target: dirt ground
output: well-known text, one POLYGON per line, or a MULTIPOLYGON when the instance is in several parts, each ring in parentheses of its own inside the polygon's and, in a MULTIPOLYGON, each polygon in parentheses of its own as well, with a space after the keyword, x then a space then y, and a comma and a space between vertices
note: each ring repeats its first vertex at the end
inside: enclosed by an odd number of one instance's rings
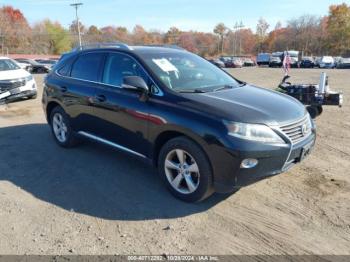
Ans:
MULTIPOLYGON (((317 119, 318 137, 315 149, 305 161, 288 172, 246 187, 231 195, 215 195, 201 204, 187 204, 172 198, 158 178, 155 170, 131 157, 104 146, 92 143, 86 143, 74 149, 66 150, 58 147, 51 136, 42 111, 39 94, 39 99, 12 103, 8 107, 0 106, 0 254, 216 254, 350 254, 350 105, 346 100, 343 108, 331 107, 325 108, 324 113, 317 119)), ((269 88, 275 87, 283 75, 279 69, 255 68, 231 69, 233 75, 244 81, 269 88)), ((350 98, 350 70, 327 70, 332 88, 344 91, 345 99, 350 98)), ((320 70, 295 70, 291 74, 296 82, 318 82, 320 70)), ((36 78, 41 91, 43 78, 39 74, 36 78)))

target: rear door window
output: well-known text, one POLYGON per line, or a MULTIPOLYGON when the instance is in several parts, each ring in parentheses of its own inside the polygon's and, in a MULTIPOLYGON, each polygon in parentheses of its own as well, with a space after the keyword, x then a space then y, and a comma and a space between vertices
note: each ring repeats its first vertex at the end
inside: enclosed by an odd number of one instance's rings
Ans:
POLYGON ((87 53, 89 54, 84 54, 80 55, 73 65, 71 73, 71 77, 79 79, 97 82, 100 80, 100 76, 101 68, 104 57, 104 53, 87 53))

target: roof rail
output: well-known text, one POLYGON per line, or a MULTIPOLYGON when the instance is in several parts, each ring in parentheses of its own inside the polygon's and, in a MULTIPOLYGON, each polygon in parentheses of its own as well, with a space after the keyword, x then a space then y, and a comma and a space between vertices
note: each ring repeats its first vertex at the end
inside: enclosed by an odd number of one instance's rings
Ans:
POLYGON ((150 44, 152 45, 143 45, 141 46, 150 47, 160 47, 169 48, 181 50, 185 50, 185 49, 179 46, 175 45, 171 45, 163 44, 165 45, 158 44, 160 45, 154 44, 155 45, 150 44))
POLYGON ((83 44, 85 45, 75 47, 73 50, 74 51, 86 50, 90 49, 107 48, 116 48, 128 50, 132 50, 132 48, 125 43, 119 42, 108 42, 104 43, 95 43, 83 44))

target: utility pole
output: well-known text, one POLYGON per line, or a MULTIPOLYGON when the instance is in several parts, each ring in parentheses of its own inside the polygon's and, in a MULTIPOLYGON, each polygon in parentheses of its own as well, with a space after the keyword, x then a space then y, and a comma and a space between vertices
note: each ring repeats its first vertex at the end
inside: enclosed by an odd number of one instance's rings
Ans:
POLYGON ((0 34, 1 48, 1 52, 3 56, 4 54, 4 39, 5 37, 6 36, 2 35, 2 31, 0 27, 0 34))
POLYGON ((236 55, 237 43, 236 44, 237 39, 237 35, 236 32, 239 27, 238 23, 236 22, 233 28, 233 55, 236 55))
POLYGON ((74 3, 69 5, 72 6, 75 8, 76 14, 76 21, 78 33, 79 42, 79 46, 81 49, 82 45, 81 35, 80 28, 80 24, 78 14, 78 8, 84 4, 82 3, 74 3))
POLYGON ((236 22, 233 28, 233 34, 234 32, 233 39, 233 51, 234 55, 237 55, 237 52, 240 56, 241 54, 241 37, 241 33, 240 35, 241 29, 245 28, 244 27, 243 23, 241 20, 240 23, 236 22), (237 46, 239 50, 240 51, 236 52, 237 48, 237 46), (238 38, 239 40, 239 44, 237 43, 238 38), (237 32, 239 33, 237 36, 237 32))
POLYGON ((241 49, 242 51, 241 47, 242 41, 241 31, 244 27, 243 23, 241 20, 239 27, 239 41, 240 39, 239 44, 239 53, 241 56, 241 49))

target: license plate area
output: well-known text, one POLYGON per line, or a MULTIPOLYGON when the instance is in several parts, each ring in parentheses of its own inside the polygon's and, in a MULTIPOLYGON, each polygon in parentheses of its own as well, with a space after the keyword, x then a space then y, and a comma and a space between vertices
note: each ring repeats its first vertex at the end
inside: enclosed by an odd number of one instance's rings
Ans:
POLYGON ((299 162, 305 159, 311 152, 314 145, 314 141, 313 141, 309 143, 302 148, 301 153, 299 158, 299 162))

